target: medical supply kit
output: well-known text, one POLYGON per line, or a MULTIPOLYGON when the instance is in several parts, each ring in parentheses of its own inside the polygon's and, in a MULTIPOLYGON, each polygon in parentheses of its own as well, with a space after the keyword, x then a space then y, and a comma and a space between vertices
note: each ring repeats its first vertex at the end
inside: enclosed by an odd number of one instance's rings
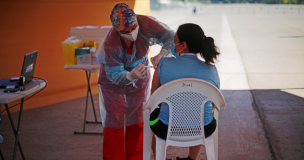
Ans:
POLYGON ((66 40, 62 42, 62 46, 66 65, 99 65, 99 63, 96 57, 96 51, 99 45, 100 45, 110 29, 111 29, 111 26, 81 26, 79 27, 74 27, 70 29, 70 36, 72 36, 66 39, 66 40))

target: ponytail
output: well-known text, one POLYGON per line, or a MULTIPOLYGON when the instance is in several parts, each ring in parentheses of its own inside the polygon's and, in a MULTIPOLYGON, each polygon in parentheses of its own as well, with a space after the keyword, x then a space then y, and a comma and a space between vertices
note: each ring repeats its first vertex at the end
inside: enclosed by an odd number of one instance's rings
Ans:
POLYGON ((217 56, 221 53, 218 52, 218 48, 216 47, 214 43, 214 39, 211 37, 205 37, 200 41, 202 42, 201 45, 201 49, 200 53, 201 57, 205 59, 205 63, 208 65, 214 64, 214 60, 217 60, 217 56))
POLYGON ((201 57, 205 59, 205 64, 209 65, 213 64, 217 58, 218 55, 220 54, 217 47, 216 47, 214 43, 214 39, 211 37, 206 37, 201 27, 195 24, 188 23, 186 24, 180 25, 177 31, 177 35, 179 40, 179 42, 186 42, 189 52, 194 53, 199 53, 201 57))

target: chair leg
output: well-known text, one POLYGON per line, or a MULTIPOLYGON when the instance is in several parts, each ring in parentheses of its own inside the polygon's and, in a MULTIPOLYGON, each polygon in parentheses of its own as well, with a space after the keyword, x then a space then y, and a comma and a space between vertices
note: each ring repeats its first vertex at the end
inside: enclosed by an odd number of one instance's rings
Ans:
POLYGON ((213 139, 214 135, 213 135, 209 136, 209 137, 205 139, 205 145, 207 157, 207 160, 215 160, 215 156, 214 143, 213 139))
POLYGON ((166 158, 166 141, 156 136, 155 135, 156 141, 156 160, 165 160, 166 158))
MULTIPOLYGON (((143 137, 144 135, 143 144, 143 159, 146 160, 150 160, 151 152, 152 136, 152 132, 149 125, 150 110, 149 109, 145 109, 147 110, 144 110, 144 130, 143 137)), ((144 103, 144 109, 145 107, 145 101, 144 103)))
POLYGON ((215 155, 215 159, 218 160, 218 131, 219 117, 218 119, 219 115, 219 112, 216 110, 215 109, 214 116, 216 117, 217 121, 217 126, 215 132, 213 134, 214 148, 215 155))

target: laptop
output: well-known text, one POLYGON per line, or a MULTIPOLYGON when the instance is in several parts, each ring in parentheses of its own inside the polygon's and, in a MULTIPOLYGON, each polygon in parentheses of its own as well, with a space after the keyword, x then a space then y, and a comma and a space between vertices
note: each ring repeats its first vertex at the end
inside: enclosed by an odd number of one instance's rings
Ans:
MULTIPOLYGON (((23 67, 22 66, 21 76, 24 76, 25 78, 24 86, 25 85, 32 81, 34 73, 38 51, 37 49, 36 51, 29 53, 24 56, 23 67)), ((1 79, 0 82, 0 88, 6 88, 7 85, 19 85, 18 81, 12 81, 10 82, 11 79, 1 79)))

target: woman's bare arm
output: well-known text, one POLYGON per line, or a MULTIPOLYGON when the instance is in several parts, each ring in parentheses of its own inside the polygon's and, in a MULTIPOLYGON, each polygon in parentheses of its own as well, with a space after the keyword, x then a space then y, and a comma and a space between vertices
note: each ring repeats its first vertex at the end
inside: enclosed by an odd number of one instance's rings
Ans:
POLYGON ((157 68, 155 70, 152 81, 151 94, 152 95, 156 89, 157 90, 161 85, 160 80, 158 76, 158 65, 157 68))
MULTIPOLYGON (((157 65, 157 66, 154 73, 152 81, 151 94, 152 95, 161 85, 160 80, 158 76, 158 69, 159 65, 157 65)), ((155 137, 153 132, 152 144, 151 147, 154 155, 154 159, 157 159, 155 158, 156 156, 156 142, 155 137)))

